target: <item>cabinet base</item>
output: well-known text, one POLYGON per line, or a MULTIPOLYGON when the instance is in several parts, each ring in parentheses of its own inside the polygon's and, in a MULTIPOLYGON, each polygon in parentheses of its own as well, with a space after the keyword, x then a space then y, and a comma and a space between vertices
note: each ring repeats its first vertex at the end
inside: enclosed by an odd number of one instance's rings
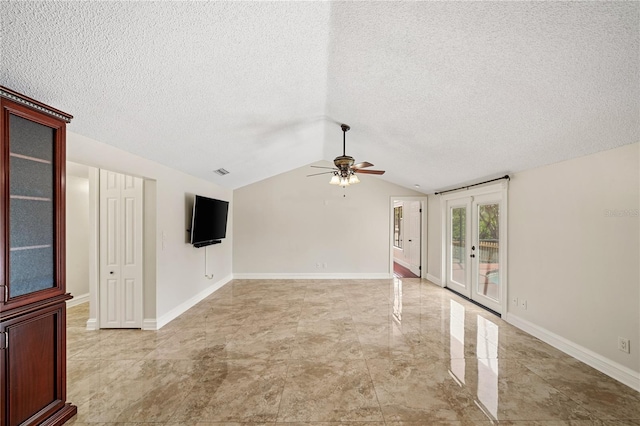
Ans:
POLYGON ((46 420, 41 423, 40 426, 60 426, 67 422, 70 419, 77 414, 77 407, 70 403, 66 403, 64 407, 59 410, 46 420))

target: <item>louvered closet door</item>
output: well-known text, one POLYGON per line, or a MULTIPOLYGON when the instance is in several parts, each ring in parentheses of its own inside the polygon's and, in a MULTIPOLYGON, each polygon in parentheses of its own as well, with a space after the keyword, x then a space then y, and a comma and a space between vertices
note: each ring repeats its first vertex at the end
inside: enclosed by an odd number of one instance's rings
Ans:
POLYGON ((143 217, 143 183, 142 179, 101 169, 100 174, 100 328, 142 328, 143 287, 142 237, 143 217))

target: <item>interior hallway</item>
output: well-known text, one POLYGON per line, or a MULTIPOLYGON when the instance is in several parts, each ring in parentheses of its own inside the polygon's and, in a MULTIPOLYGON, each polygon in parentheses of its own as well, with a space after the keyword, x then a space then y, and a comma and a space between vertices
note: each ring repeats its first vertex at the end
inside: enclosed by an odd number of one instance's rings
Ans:
POLYGON ((515 328, 490 313, 423 279, 395 279, 383 280, 234 280, 159 331, 119 330, 86 331, 84 327, 88 316, 88 304, 68 309, 68 400, 77 405, 79 414, 68 425, 152 424, 157 425, 259 424, 456 425, 508 424, 525 425, 640 425, 640 394, 515 328))

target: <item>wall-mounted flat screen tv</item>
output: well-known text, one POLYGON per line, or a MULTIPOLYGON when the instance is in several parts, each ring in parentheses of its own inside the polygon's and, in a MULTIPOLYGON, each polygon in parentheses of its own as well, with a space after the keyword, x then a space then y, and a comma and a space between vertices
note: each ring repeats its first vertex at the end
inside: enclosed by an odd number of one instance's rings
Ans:
POLYGON ((213 244, 220 243, 226 236, 227 221, 229 202, 205 197, 195 194, 191 227, 191 243, 196 247, 201 247, 213 244))

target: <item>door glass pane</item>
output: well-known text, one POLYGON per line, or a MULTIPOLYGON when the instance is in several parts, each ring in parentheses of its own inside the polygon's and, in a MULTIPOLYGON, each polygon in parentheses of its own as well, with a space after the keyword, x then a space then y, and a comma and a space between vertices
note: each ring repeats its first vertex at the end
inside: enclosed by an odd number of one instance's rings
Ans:
POLYGON ((402 235, 402 230, 403 208, 402 206, 394 207, 394 246, 398 248, 402 248, 403 244, 402 235))
POLYGON ((451 232, 451 268, 450 275, 453 281, 466 287, 466 272, 467 268, 466 261, 466 207, 451 208, 451 222, 450 226, 451 232))
POLYGON ((478 258, 478 284, 477 293, 488 297, 496 301, 499 300, 500 281, 499 266, 499 204, 494 204, 478 205, 478 239, 479 245, 478 258))
POLYGON ((54 283, 54 212, 53 167, 55 131, 48 127, 10 114, 9 119, 9 140, 10 162, 9 185, 10 190, 9 207, 10 214, 9 221, 10 246, 9 267, 9 296, 14 297, 53 287, 54 283))

